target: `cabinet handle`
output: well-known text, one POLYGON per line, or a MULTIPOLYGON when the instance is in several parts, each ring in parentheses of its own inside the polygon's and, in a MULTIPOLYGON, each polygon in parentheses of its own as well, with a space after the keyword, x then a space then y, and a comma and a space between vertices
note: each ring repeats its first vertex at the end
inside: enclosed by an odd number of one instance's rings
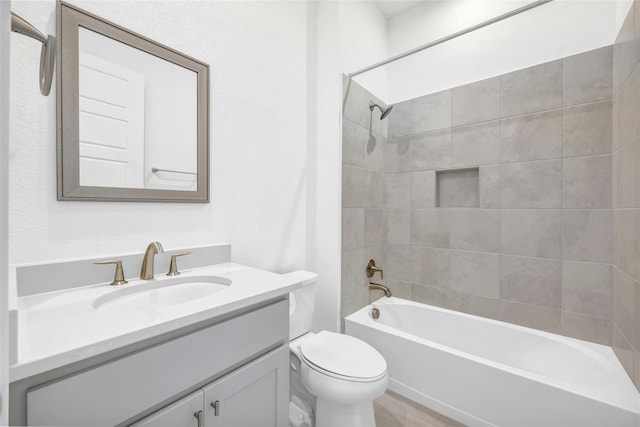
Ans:
POLYGON ((197 422, 197 427, 204 427, 204 423, 203 410, 202 412, 201 410, 194 413, 194 417, 197 418, 198 424, 197 422))
POLYGON ((211 407, 213 407, 214 411, 214 416, 218 416, 219 415, 220 407, 220 401, 218 400, 215 401, 210 403, 211 407))

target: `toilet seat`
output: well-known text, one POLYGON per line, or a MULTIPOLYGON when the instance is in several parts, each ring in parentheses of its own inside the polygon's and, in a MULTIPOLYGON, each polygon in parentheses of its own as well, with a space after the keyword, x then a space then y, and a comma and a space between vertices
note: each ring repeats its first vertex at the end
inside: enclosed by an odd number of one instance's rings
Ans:
POLYGON ((386 362, 380 353, 371 346, 363 341, 351 336, 326 331, 322 331, 312 337, 300 343, 299 347, 301 359, 308 367, 327 376, 353 382, 372 382, 377 381, 386 376, 387 372, 386 362))

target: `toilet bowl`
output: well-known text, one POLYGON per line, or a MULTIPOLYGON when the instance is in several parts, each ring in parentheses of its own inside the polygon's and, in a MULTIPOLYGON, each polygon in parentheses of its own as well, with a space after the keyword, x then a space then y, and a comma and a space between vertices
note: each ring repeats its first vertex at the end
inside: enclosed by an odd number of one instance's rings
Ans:
POLYGON ((383 394, 387 387, 388 379, 386 362, 382 355, 370 345, 359 339, 354 337, 327 331, 321 331, 315 334, 310 332, 312 315, 316 274, 300 271, 289 273, 302 282, 303 286, 290 294, 290 349, 291 355, 290 426, 308 426, 307 420, 315 418, 315 427, 335 427, 339 426, 360 427, 375 427, 373 400, 383 394), (302 383, 303 392, 293 385, 302 383))

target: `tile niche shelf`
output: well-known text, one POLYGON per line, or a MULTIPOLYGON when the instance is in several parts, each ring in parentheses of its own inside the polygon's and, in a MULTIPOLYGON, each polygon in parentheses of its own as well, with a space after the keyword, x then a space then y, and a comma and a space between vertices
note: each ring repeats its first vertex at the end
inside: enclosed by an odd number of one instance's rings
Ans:
POLYGON ((470 168, 451 170, 436 171, 436 207, 451 208, 479 208, 479 168, 470 168))

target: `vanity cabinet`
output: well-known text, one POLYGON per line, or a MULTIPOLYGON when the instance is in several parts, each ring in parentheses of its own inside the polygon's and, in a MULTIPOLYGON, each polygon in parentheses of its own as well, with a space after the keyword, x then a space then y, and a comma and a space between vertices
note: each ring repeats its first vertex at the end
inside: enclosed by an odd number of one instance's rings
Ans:
POLYGON ((137 427, 159 427, 157 426, 188 427, 200 426, 203 424, 198 424, 198 420, 195 416, 203 417, 203 395, 202 391, 197 391, 186 397, 181 399, 165 408, 158 411, 139 422, 131 425, 137 427))
POLYGON ((131 426, 135 427, 275 427, 288 425, 288 347, 282 347, 237 370, 145 418, 131 426))
POLYGON ((199 329, 178 335, 158 344, 117 357, 104 363, 88 367, 79 366, 77 371, 51 380, 30 379, 31 384, 24 384, 24 395, 12 395, 12 399, 25 399, 24 419, 13 417, 13 425, 84 426, 120 426, 129 425, 144 426, 199 427, 194 413, 203 410, 202 426, 248 427, 253 426, 288 426, 288 302, 286 297, 251 308, 219 320, 213 319, 199 329), (218 417, 210 403, 218 401, 218 417))

